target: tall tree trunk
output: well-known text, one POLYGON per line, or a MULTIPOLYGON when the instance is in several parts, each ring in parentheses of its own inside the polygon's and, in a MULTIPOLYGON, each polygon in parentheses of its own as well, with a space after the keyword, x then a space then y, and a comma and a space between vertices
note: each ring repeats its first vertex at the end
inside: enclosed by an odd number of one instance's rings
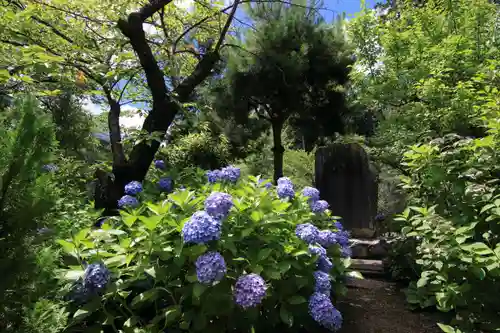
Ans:
MULTIPOLYGON (((128 18, 118 20, 118 29, 129 39, 144 72, 146 77, 146 81, 152 96, 152 108, 144 122, 142 130, 150 134, 157 132, 165 133, 181 108, 178 102, 184 103, 188 101, 196 87, 211 74, 213 68, 220 58, 219 51, 234 16, 240 0, 235 1, 217 42, 213 51, 208 51, 201 59, 192 73, 176 87, 173 93, 169 92, 165 83, 163 71, 159 68, 158 63, 148 43, 142 26, 145 21, 173 1, 171 0, 155 0, 145 5, 136 12, 129 14, 128 18), (177 98, 172 97, 177 94, 177 98)), ((120 108, 118 103, 110 103, 111 109, 109 121, 111 144, 113 152, 113 170, 111 175, 100 170, 96 174, 98 182, 94 196, 96 208, 105 210, 104 215, 117 215, 117 202, 124 193, 124 186, 132 180, 143 181, 160 145, 159 141, 146 142, 142 141, 133 147, 128 160, 124 156, 120 137, 119 118, 120 108)), ((112 99, 110 93, 107 99, 112 99)))
POLYGON ((281 135, 283 127, 283 121, 280 119, 273 119, 272 121, 273 147, 273 157, 274 177, 274 181, 277 185, 277 180, 283 176, 283 166, 284 148, 282 144, 282 140, 281 135))

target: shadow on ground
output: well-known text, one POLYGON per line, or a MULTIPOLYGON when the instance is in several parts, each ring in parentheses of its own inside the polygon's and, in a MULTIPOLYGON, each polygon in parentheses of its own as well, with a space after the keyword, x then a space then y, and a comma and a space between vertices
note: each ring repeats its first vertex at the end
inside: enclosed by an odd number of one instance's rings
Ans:
POLYGON ((407 308, 404 295, 396 283, 379 280, 367 279, 353 281, 346 296, 339 300, 338 307, 342 313, 344 318, 344 323, 340 333, 444 333, 436 326, 441 316, 436 313, 413 312, 407 308))

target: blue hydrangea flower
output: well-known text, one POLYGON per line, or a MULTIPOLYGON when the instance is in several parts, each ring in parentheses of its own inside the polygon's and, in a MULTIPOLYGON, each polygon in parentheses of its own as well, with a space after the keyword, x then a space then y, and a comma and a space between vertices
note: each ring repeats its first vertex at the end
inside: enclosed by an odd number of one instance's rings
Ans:
POLYGON ((182 232, 183 239, 185 243, 191 243, 200 244, 219 239, 221 234, 221 225, 219 221, 210 216, 207 212, 203 211, 199 211, 194 213, 189 221, 185 223, 183 227, 182 232))
POLYGON ((287 177, 282 177, 277 180, 277 185, 286 184, 288 184, 292 186, 293 188, 293 184, 292 181, 287 177))
POLYGON ((110 272, 107 268, 103 263, 94 263, 87 266, 85 272, 84 271, 83 285, 86 290, 92 293, 96 293, 102 291, 110 280, 110 272))
POLYGON ((333 264, 331 260, 325 255, 326 256, 320 256, 317 262, 317 266, 318 270, 326 273, 330 272, 333 267, 333 264))
POLYGON ((286 198, 293 199, 295 196, 295 192, 292 184, 284 183, 280 184, 278 184, 277 189, 277 193, 279 198, 283 199, 286 198))
POLYGON ((173 182, 171 178, 167 177, 160 179, 157 184, 159 189, 164 192, 171 192, 173 188, 173 182))
POLYGON ((327 253, 326 249, 321 246, 315 245, 309 245, 308 249, 310 254, 315 255, 322 257, 327 255, 327 253))
POLYGON ((228 166, 226 167, 221 169, 221 175, 224 180, 229 181, 233 183, 236 183, 240 176, 240 168, 239 168, 232 166, 228 166))
POLYGON ((328 202, 327 202, 324 200, 320 200, 312 202, 311 202, 310 206, 312 211, 315 213, 323 213, 329 206, 328 202))
POLYGON ((350 258, 352 255, 352 250, 350 246, 342 246, 341 249, 341 256, 345 258, 350 258))
POLYGON ((349 240, 350 236, 348 231, 343 230, 336 232, 336 237, 337 243, 343 247, 348 246, 349 244, 349 240))
POLYGON ((339 231, 345 230, 344 229, 344 228, 341 222, 337 221, 335 221, 334 224, 335 228, 339 231))
POLYGON ((60 169, 54 164, 47 164, 42 166, 42 171, 47 172, 56 172, 60 169))
POLYGON ((221 219, 227 216, 229 212, 233 205, 232 197, 230 194, 219 192, 212 192, 209 197, 205 200, 205 211, 211 216, 217 219, 221 219))
POLYGON ((375 220, 379 222, 382 221, 386 220, 385 219, 385 215, 381 213, 380 213, 375 216, 375 220))
POLYGON ((237 281, 234 288, 234 298, 236 303, 245 309, 253 307, 261 303, 262 299, 265 297, 267 288, 264 279, 260 276, 254 273, 246 275, 240 276, 237 281))
POLYGON ((331 283, 329 274, 325 272, 321 271, 315 271, 313 274, 315 281, 315 292, 318 292, 329 296, 331 291, 331 283))
MULTIPOLYGON (((264 186, 266 189, 270 189, 272 187, 272 183, 270 182, 266 182, 264 185, 264 186)), ((259 185, 263 185, 261 184, 265 182, 265 180, 264 179, 259 179, 259 185)))
POLYGON ((132 181, 126 185, 125 186, 125 194, 132 195, 136 195, 141 192, 142 192, 143 188, 141 183, 137 181, 132 181))
POLYGON ((207 171, 206 174, 209 183, 215 183, 221 180, 222 175, 220 170, 210 170, 212 171, 207 171))
POLYGON ((322 326, 332 331, 337 331, 341 328, 342 324, 342 316, 340 312, 334 307, 329 297, 321 293, 316 292, 309 298, 309 312, 313 319, 322 326))
POLYGON ((305 187, 302 192, 303 196, 308 197, 309 197, 309 200, 313 202, 318 201, 320 197, 320 193, 319 190, 313 187, 305 187))
POLYGON ((162 160, 156 160, 154 161, 154 165, 157 169, 161 170, 164 170, 166 167, 165 162, 162 160))
POLYGON ((118 202, 118 207, 120 208, 131 207, 133 208, 138 206, 139 205, 139 201, 134 197, 130 195, 123 195, 118 202))
POLYGON ((320 231, 317 238, 317 242, 322 246, 325 248, 327 248, 337 243, 336 237, 335 233, 329 230, 323 230, 321 231, 320 231))
POLYGON ((67 301, 70 301, 76 303, 77 305, 81 305, 87 302, 87 301, 91 295, 89 293, 85 288, 83 284, 83 281, 80 279, 73 284, 69 292, 70 293, 63 298, 67 301))
POLYGON ((220 253, 216 252, 209 252, 199 256, 195 263, 198 281, 203 284, 211 284, 222 279, 226 273, 227 270, 225 261, 223 257, 220 253))
POLYGON ((300 224, 296 226, 296 228, 295 232, 297 236, 298 237, 305 242, 309 244, 316 242, 319 232, 318 228, 313 225, 309 223, 304 223, 306 224, 300 224))

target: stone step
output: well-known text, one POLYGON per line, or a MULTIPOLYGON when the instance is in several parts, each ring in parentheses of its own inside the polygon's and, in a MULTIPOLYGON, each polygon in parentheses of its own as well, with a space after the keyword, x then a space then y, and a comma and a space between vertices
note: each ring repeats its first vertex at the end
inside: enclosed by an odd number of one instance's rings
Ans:
POLYGON ((353 238, 351 240, 352 258, 367 259, 382 259, 387 257, 389 253, 390 248, 388 243, 383 239, 363 239, 353 238))
POLYGON ((351 264, 350 269, 355 271, 359 271, 363 275, 385 275, 386 273, 384 264, 382 260, 378 260, 356 259, 351 259, 351 264))

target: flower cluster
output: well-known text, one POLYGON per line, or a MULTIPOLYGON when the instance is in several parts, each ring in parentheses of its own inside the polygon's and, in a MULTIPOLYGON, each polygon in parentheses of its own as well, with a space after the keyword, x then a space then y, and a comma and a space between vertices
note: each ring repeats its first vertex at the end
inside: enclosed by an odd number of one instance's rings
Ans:
POLYGON ((173 187, 173 182, 171 178, 167 177, 159 179, 159 180, 157 184, 159 189, 163 192, 167 192, 168 193, 172 191, 173 187))
MULTIPOLYGON (((315 282, 314 292, 309 301, 309 312, 313 319, 321 325, 326 328, 333 331, 339 330, 342 324, 342 317, 339 311, 333 305, 330 299, 331 287, 330 277, 329 273, 333 267, 333 263, 327 254, 327 248, 337 244, 341 245, 341 253, 351 250, 348 246, 342 246, 341 243, 345 245, 346 237, 346 233, 343 228, 339 228, 337 233, 327 230, 320 230, 310 223, 296 225, 296 233, 297 237, 309 244, 309 250, 310 254, 317 256, 317 270, 313 274, 315 282), (340 242, 338 238, 340 234, 340 242)), ((309 197, 312 202, 318 193, 314 189, 310 188, 302 192, 304 196, 309 197)))
POLYGON ((125 195, 120 198, 118 202, 118 207, 121 208, 131 207, 132 208, 137 207, 139 204, 138 198, 133 197, 143 191, 143 188, 141 183, 137 181, 132 181, 124 186, 125 195))
POLYGON ((234 298, 236 303, 245 309, 253 307, 261 303, 262 299, 265 297, 267 288, 264 279, 260 276, 254 273, 245 275, 239 277, 235 285, 234 292, 234 298))
POLYGON ((286 198, 293 199, 295 196, 295 192, 293 184, 289 178, 285 177, 282 177, 278 179, 277 184, 277 192, 278 196, 282 199, 286 198))
POLYGON ((199 211, 194 213, 189 221, 185 223, 182 229, 182 236, 185 243, 203 244, 211 241, 220 239, 221 231, 221 221, 214 218, 204 211, 199 211))
POLYGON ((205 211, 211 216, 216 219, 220 220, 226 217, 233 205, 232 196, 226 193, 218 192, 212 192, 205 201, 205 211))
MULTIPOLYGON (((263 185, 266 189, 270 189, 272 187, 272 183, 268 181, 263 185)), ((258 184, 261 185, 266 181, 263 179, 259 179, 258 184)))
POLYGON ((315 226, 310 223, 306 223, 304 224, 300 224, 296 226, 296 228, 295 232, 297 236, 298 237, 305 242, 309 244, 316 242, 318 237, 319 231, 315 226))
POLYGON ((41 171, 48 172, 57 172, 59 168, 54 164, 45 164, 47 165, 43 165, 41 169, 43 170, 41 171))
POLYGON ((337 331, 341 328, 342 324, 342 316, 340 312, 335 308, 331 301, 329 296, 319 292, 315 292, 309 299, 309 312, 313 319, 321 325, 326 328, 332 331, 337 331))
POLYGON ((311 209, 314 213, 323 213, 329 206, 328 202, 324 200, 320 200, 320 191, 317 189, 313 187, 305 187, 302 192, 302 196, 308 197, 308 201, 311 209))
POLYGON ((161 170, 164 170, 166 167, 165 162, 162 160, 156 160, 154 161, 154 165, 157 169, 161 170))
POLYGON ((97 293, 105 289, 106 286, 110 280, 110 273, 106 266, 102 263, 95 263, 87 266, 84 275, 83 283, 85 290, 86 290, 92 293, 97 293))
POLYGON ((219 181, 225 181, 233 183, 236 183, 240 177, 241 172, 239 168, 232 166, 228 166, 219 170, 215 170, 207 171, 206 175, 209 183, 215 183, 219 181))
POLYGON ((195 264, 198 281, 203 284, 212 284, 218 281, 222 280, 227 270, 225 261, 223 257, 220 253, 216 252, 208 252, 198 257, 195 264))
POLYGON ((310 187, 304 187, 303 192, 302 190, 302 195, 306 197, 309 197, 309 200, 313 202, 318 201, 320 198, 320 192, 316 188, 310 187))
POLYGON ((134 196, 138 194, 143 191, 143 188, 141 183, 137 181, 132 181, 126 185, 125 186, 125 194, 134 196))
POLYGON ((138 206, 139 205, 139 201, 134 197, 130 195, 123 195, 118 202, 118 207, 120 208, 131 207, 133 208, 138 206))

